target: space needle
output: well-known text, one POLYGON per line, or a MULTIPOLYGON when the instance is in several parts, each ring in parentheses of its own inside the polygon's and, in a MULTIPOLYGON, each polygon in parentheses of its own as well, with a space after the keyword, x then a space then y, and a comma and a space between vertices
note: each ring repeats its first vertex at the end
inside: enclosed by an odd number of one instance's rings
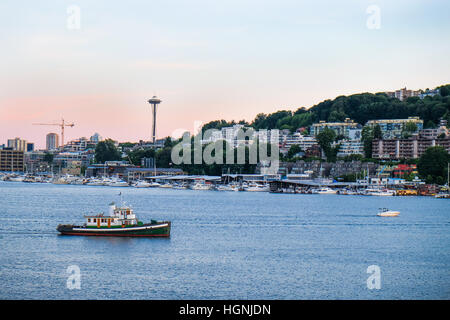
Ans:
POLYGON ((156 117, 157 105, 161 103, 161 100, 155 96, 152 97, 152 98, 148 100, 148 103, 150 103, 152 107, 153 118, 152 133, 152 139, 153 145, 155 144, 156 140, 156 117))

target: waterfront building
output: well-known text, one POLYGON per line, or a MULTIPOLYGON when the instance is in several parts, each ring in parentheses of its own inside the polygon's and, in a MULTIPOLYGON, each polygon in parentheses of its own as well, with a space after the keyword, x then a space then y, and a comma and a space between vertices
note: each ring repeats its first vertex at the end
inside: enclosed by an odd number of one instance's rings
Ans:
POLYGON ((355 154, 362 155, 364 155, 364 149, 361 140, 345 140, 341 142, 341 145, 339 150, 337 154, 337 157, 344 157, 355 154))
POLYGON ((301 149, 301 150, 306 152, 308 150, 313 147, 313 146, 318 145, 317 141, 314 136, 309 136, 303 135, 299 132, 296 132, 292 134, 288 133, 284 133, 280 134, 279 139, 280 151, 285 153, 294 145, 298 145, 301 149))
MULTIPOLYGON (((123 169, 125 170, 119 176, 122 174, 122 178, 126 179, 128 182, 140 180, 144 180, 147 178, 158 176, 167 176, 184 175, 185 173, 182 169, 176 168, 138 168, 134 166, 129 166, 123 169)), ((101 169, 96 172, 101 174, 101 169)))
POLYGON ((7 144, 8 148, 12 148, 12 150, 16 151, 20 151, 24 152, 27 151, 27 141, 17 137, 13 139, 8 139, 7 144))
POLYGON ((383 137, 383 139, 401 138, 404 131, 407 123, 414 123, 417 127, 417 131, 423 130, 423 120, 419 119, 419 117, 408 117, 408 119, 391 119, 373 120, 369 120, 365 125, 373 128, 377 125, 380 126, 383 137))
POLYGON ((46 150, 55 150, 59 148, 59 138, 58 134, 54 133, 50 133, 46 135, 46 150))
POLYGON ((450 135, 450 131, 447 127, 447 121, 445 120, 440 120, 439 126, 438 128, 428 129, 424 129, 420 131, 419 132, 419 136, 425 139, 436 139, 439 137, 445 137, 450 135))
POLYGON ((0 171, 23 172, 24 170, 24 151, 16 150, 15 150, 11 147, 7 148, 4 148, 0 150, 0 171))
POLYGON ((350 136, 350 130, 357 129, 361 126, 360 125, 352 120, 348 118, 347 118, 342 122, 329 122, 321 121, 318 123, 313 124, 311 127, 311 134, 315 136, 322 132, 325 128, 329 128, 335 132, 336 136, 340 136, 341 135, 345 137, 345 138, 349 138, 350 136))
POLYGON ((33 152, 29 152, 25 153, 24 158, 25 166, 27 173, 44 172, 48 172, 50 168, 49 164, 45 161, 44 160, 44 159, 46 152, 42 151, 31 151, 33 152))
POLYGON ((424 139, 419 137, 419 135, 415 135, 406 139, 386 139, 374 140, 372 143, 372 157, 382 159, 415 159, 420 157, 429 147, 442 146, 450 153, 450 137, 439 139, 424 139))
POLYGON ((70 167, 74 161, 78 163, 79 162, 80 162, 82 166, 88 166, 93 160, 95 155, 94 152, 82 152, 79 151, 75 152, 62 152, 56 155, 55 156, 53 160, 54 164, 63 168, 70 167))

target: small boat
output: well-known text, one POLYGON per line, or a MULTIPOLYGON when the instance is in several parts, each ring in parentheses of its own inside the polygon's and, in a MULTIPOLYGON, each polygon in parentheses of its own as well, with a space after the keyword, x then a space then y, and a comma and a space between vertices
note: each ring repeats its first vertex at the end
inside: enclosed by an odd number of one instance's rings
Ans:
POLYGON ((109 211, 109 215, 104 215, 103 213, 95 215, 85 215, 86 222, 82 225, 61 224, 57 226, 57 231, 64 235, 93 236, 114 236, 137 237, 170 237, 171 221, 164 221, 160 222, 153 220, 149 223, 143 223, 138 220, 131 208, 123 204, 119 207, 117 207, 114 202, 110 204, 109 211))
POLYGON ((266 192, 270 191, 270 189, 269 185, 251 184, 250 184, 246 187, 244 187, 244 191, 255 192, 266 192))
POLYGON ((150 187, 159 187, 162 185, 156 182, 151 182, 149 186, 150 187))
POLYGON ((193 190, 209 190, 211 189, 211 185, 210 185, 203 183, 195 183, 192 187, 193 190))
POLYGON ((401 212, 397 211, 390 210, 386 208, 380 208, 380 210, 377 216, 386 217, 394 217, 399 215, 400 213, 401 212))
POLYGON ((169 183, 164 183, 166 184, 162 184, 158 187, 163 188, 174 188, 172 187, 174 186, 169 183))
POLYGON ((366 195, 377 196, 393 196, 395 195, 395 191, 393 190, 377 188, 370 188, 366 189, 366 195))
POLYGON ((322 187, 314 191, 313 192, 313 193, 320 194, 336 194, 337 192, 337 191, 332 189, 328 187, 322 187))
POLYGON ((151 186, 151 184, 145 181, 142 181, 140 180, 136 182, 133 186, 137 188, 147 188, 151 186))
POLYGON ((120 179, 111 179, 111 183, 110 181, 107 185, 113 187, 128 187, 129 185, 128 183, 120 179))

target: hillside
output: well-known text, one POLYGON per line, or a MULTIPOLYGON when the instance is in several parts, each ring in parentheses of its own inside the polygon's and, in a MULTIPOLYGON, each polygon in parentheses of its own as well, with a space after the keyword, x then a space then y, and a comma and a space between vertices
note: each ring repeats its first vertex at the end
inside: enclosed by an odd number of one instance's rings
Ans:
MULTIPOLYGON (((425 128, 431 128, 436 126, 441 118, 447 119, 450 124, 450 84, 439 86, 440 94, 433 97, 425 97, 423 100, 418 97, 411 97, 403 101, 389 97, 384 93, 363 93, 346 96, 339 96, 332 100, 326 100, 309 108, 299 108, 294 112, 287 110, 278 111, 271 114, 258 114, 252 122, 239 121, 239 123, 245 124, 253 127, 256 129, 288 129, 294 131, 299 128, 308 126, 321 120, 332 122, 342 121, 347 117, 363 125, 369 120, 374 119, 402 119, 412 116, 417 116, 424 120, 424 124, 425 128)), ((235 121, 228 122, 224 120, 216 120, 208 123, 203 126, 203 130, 214 128, 218 129, 235 124, 235 121)))

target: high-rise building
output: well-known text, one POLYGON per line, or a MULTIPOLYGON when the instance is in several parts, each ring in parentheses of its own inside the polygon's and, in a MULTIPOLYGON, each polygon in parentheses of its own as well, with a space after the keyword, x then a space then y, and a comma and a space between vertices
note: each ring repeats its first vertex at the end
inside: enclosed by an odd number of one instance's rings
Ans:
POLYGON ((26 151, 29 152, 35 151, 34 150, 34 143, 27 143, 26 151))
POLYGON ((58 148, 59 146, 59 138, 57 134, 55 133, 48 133, 46 137, 46 149, 49 150, 54 150, 58 148))
POLYGON ((16 171, 23 172, 24 170, 24 151, 14 150, 10 147, 11 148, 5 148, 1 150, 0 151, 0 171, 9 171, 13 172, 16 171))
POLYGON ((13 148, 11 149, 17 151, 21 151, 23 152, 27 150, 27 141, 21 139, 17 137, 13 139, 8 139, 8 148, 13 148))

